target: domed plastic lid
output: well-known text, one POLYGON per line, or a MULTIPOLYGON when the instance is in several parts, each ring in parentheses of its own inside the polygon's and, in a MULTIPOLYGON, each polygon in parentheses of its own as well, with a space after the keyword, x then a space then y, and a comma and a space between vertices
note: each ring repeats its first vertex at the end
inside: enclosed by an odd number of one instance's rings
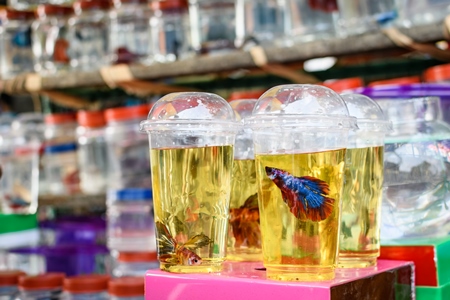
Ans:
POLYGON ((144 277, 123 277, 121 278, 117 278, 110 281, 108 290, 109 294, 118 297, 134 297, 143 296, 145 292, 144 285, 144 277))
POLYGON ((235 131, 239 128, 239 124, 236 120, 233 110, 227 101, 217 95, 209 93, 189 92, 183 93, 172 93, 165 96, 156 102, 149 113, 146 121, 141 122, 141 130, 149 132, 154 131, 181 131, 200 130, 222 132, 235 131))
POLYGON ((106 291, 108 287, 108 282, 110 279, 109 275, 92 274, 90 275, 81 275, 68 278, 64 279, 64 290, 74 294, 81 293, 92 293, 106 291))
POLYGON ((237 120, 239 121, 243 120, 243 119, 251 116, 254 108, 258 100, 256 99, 248 99, 244 100, 235 100, 230 103, 230 104, 234 111, 235 111, 237 120))
POLYGON ((19 278, 19 277, 27 275, 26 274, 26 273, 20 270, 1 270, 0 273, 0 287, 5 286, 12 286, 17 285, 19 278))
POLYGON ((387 131, 391 130, 391 125, 384 114, 382 109, 375 101, 368 97, 364 95, 358 94, 343 94, 341 96, 345 102, 349 111, 350 115, 357 118, 357 122, 358 128, 362 130, 381 131, 387 131))
POLYGON ((284 85, 275 87, 269 90, 260 97, 254 109, 252 117, 246 119, 246 123, 250 124, 251 128, 273 128, 274 126, 299 128, 300 127, 329 128, 353 129, 357 128, 356 121, 354 117, 349 116, 348 110, 344 101, 337 93, 330 89, 319 85, 299 84, 293 85, 284 85))

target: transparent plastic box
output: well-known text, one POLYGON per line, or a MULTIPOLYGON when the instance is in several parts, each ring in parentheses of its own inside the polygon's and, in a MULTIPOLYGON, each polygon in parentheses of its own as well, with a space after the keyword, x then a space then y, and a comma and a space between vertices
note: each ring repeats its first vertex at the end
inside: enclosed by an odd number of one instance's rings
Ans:
POLYGON ((0 11, 0 78, 5 79, 13 77, 21 73, 33 71, 33 57, 31 35, 31 24, 34 19, 34 13, 31 11, 21 11, 8 8, 2 8, 0 11))

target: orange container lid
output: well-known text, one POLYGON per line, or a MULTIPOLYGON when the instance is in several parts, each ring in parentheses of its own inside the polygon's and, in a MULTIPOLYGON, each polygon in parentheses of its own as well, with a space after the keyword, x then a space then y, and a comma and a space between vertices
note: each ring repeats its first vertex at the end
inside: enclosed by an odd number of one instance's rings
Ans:
POLYGON ((327 80, 322 83, 322 85, 334 90, 335 92, 339 93, 346 90, 351 89, 352 89, 364 86, 364 84, 363 80, 359 77, 353 77, 351 78, 339 79, 327 80))
POLYGON ((19 277, 27 275, 26 274, 26 273, 22 271, 18 270, 4 270, 0 271, 0 286, 10 286, 17 285, 18 283, 19 277))
POLYGON ((236 91, 231 93, 227 100, 229 102, 236 100, 249 99, 259 99, 259 98, 263 93, 264 95, 265 90, 255 90, 251 91, 236 91))
POLYGON ((375 81, 371 82, 368 86, 371 87, 375 86, 388 85, 394 85, 409 84, 420 83, 421 81, 419 76, 411 76, 407 77, 402 77, 384 80, 375 81))
POLYGON ((79 14, 79 13, 83 11, 96 10, 107 10, 111 8, 113 4, 109 1, 105 0, 80 0, 73 3, 73 8, 75 12, 79 14))
POLYGON ((110 281, 108 285, 108 294, 118 297, 125 297, 142 296, 145 294, 144 283, 144 277, 123 277, 121 278, 117 278, 110 281))
POLYGON ((109 275, 92 274, 90 275, 81 275, 68 278, 64 279, 64 291, 76 294, 77 293, 89 293, 106 291, 108 288, 108 282, 110 279, 109 275))
POLYGON ((64 6, 62 5, 44 4, 38 6, 36 10, 36 14, 39 18, 44 19, 48 16, 56 16, 61 17, 68 16, 74 13, 74 11, 72 7, 64 6))
POLYGON ((157 253, 155 252, 119 252, 117 259, 118 261, 123 262, 146 262, 157 261, 157 253))
POLYGON ((425 82, 437 82, 446 80, 450 79, 450 64, 442 64, 444 65, 440 65, 429 68, 425 71, 423 75, 425 82))
POLYGON ((52 124, 52 125, 68 123, 72 123, 76 122, 76 115, 72 113, 58 113, 56 114, 49 114, 45 116, 45 124, 52 124))
POLYGON ((77 114, 77 119, 78 123, 82 126, 95 128, 98 127, 102 127, 106 125, 105 116, 104 112, 102 111, 79 111, 77 114))
POLYGON ((105 118, 107 122, 128 120, 140 118, 146 118, 151 108, 151 105, 147 104, 142 105, 126 107, 113 108, 105 110, 105 118))
POLYGON ((65 273, 45 273, 45 274, 34 276, 25 276, 19 277, 19 281, 18 284, 21 289, 26 290, 35 290, 52 289, 62 287, 64 278, 65 278, 65 273))
POLYGON ((163 10, 182 9, 188 9, 188 1, 186 0, 163 0, 159 1, 152 1, 151 4, 152 9, 157 10, 163 10))

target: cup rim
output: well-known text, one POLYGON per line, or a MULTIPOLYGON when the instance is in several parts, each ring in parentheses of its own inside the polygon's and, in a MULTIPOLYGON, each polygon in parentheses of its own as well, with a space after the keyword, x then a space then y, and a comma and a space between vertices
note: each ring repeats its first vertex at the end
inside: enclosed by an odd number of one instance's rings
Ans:
POLYGON ((157 131, 166 131, 170 130, 185 131, 193 130, 192 129, 205 131, 224 132, 231 132, 236 133, 241 129, 243 124, 241 122, 228 120, 206 119, 176 119, 154 120, 148 119, 140 122, 140 131, 146 133, 157 131))
POLYGON ((259 128, 280 127, 290 127, 295 126, 299 128, 325 128, 343 130, 354 130, 358 129, 358 123, 356 117, 345 115, 324 115, 310 114, 286 114, 274 113, 272 114, 259 114, 253 115, 244 119, 244 124, 254 130, 259 128))

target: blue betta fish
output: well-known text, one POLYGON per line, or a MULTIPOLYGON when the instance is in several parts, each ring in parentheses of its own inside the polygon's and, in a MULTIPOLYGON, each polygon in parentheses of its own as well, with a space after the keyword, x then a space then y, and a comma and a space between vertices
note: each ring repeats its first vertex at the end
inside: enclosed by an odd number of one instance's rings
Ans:
POLYGON ((267 176, 275 183, 280 190, 284 201, 288 206, 290 210, 297 218, 302 220, 321 221, 329 217, 333 210, 334 199, 328 197, 329 191, 329 187, 326 182, 311 176, 296 177, 285 171, 275 168, 266 166, 265 168, 267 176))

